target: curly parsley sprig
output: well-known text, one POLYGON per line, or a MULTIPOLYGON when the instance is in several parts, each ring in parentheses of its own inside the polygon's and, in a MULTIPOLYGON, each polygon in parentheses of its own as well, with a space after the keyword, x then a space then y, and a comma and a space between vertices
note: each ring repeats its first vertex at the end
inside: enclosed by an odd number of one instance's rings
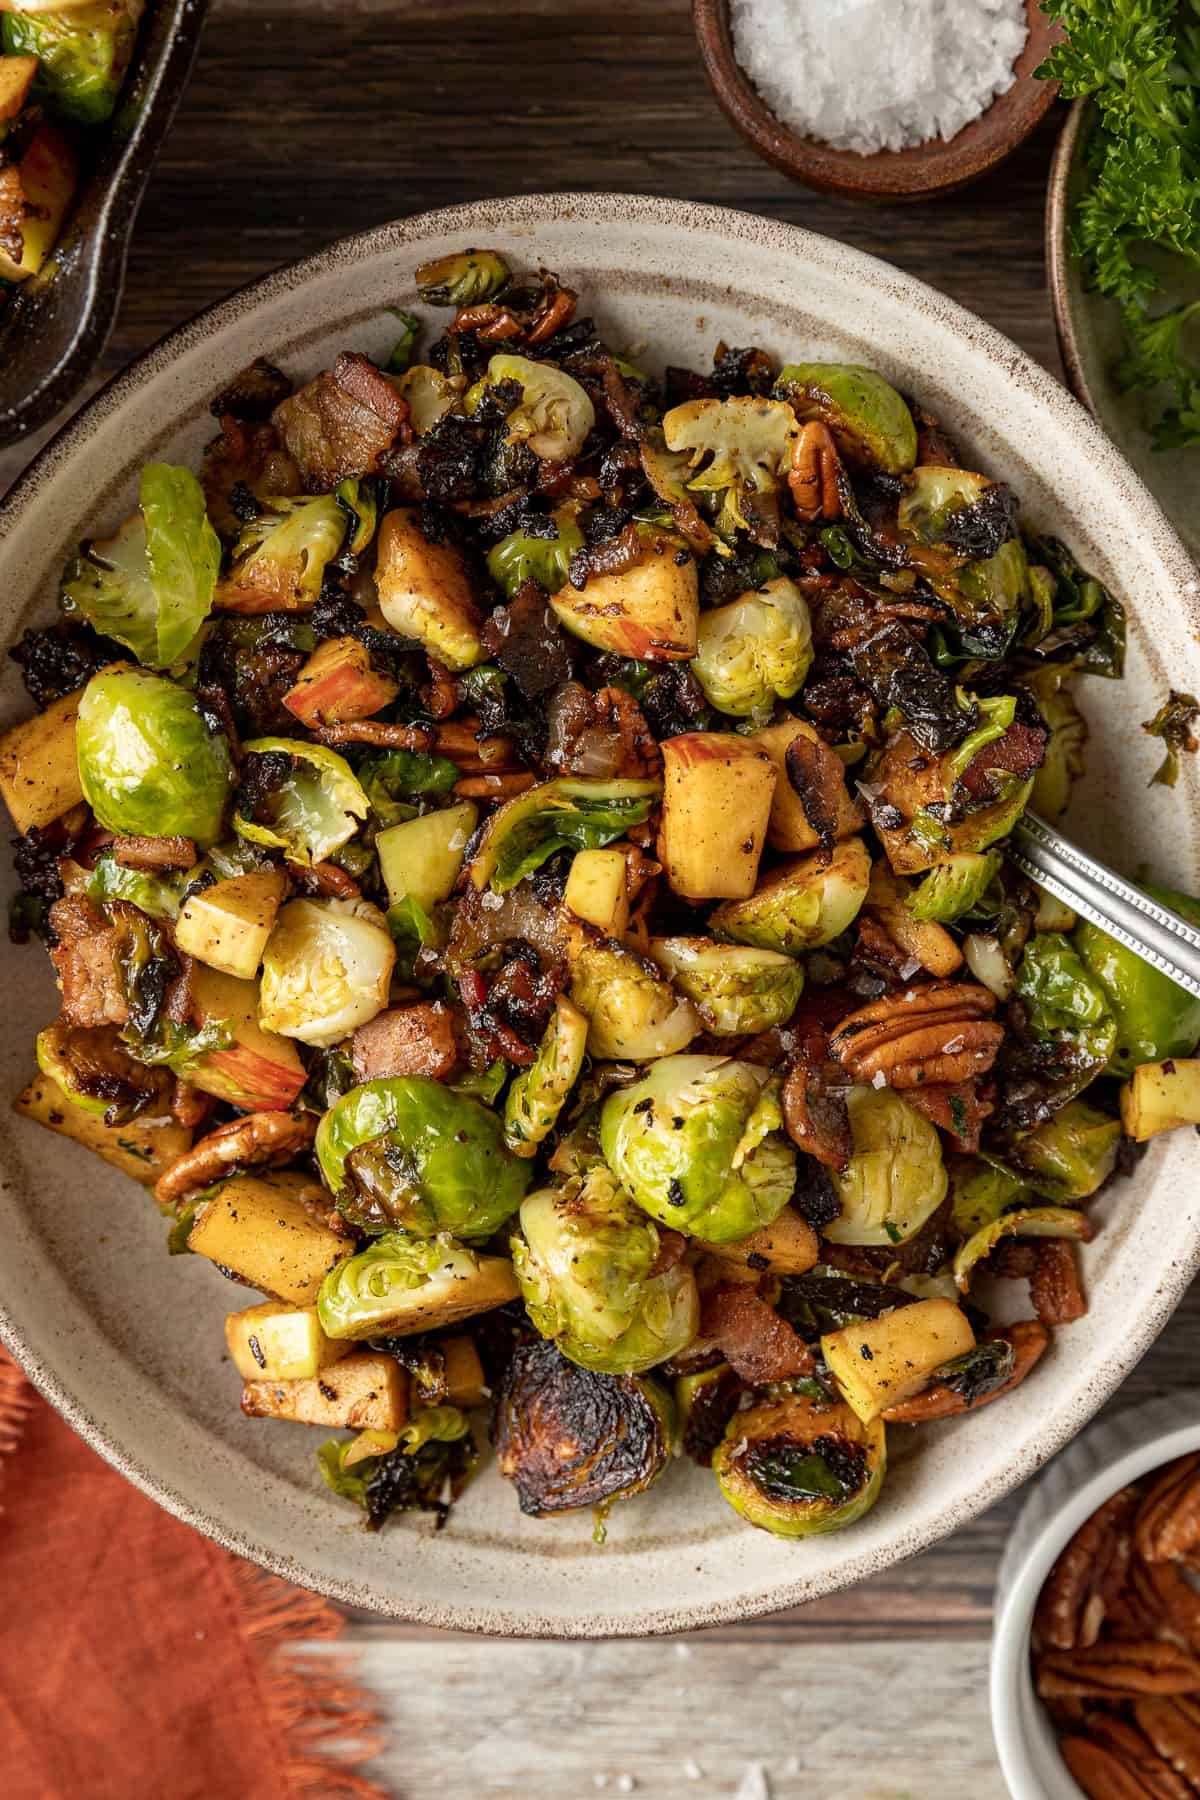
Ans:
POLYGON ((1077 208, 1071 235, 1072 250, 1083 258, 1090 283, 1120 304, 1130 347, 1114 373, 1125 389, 1167 388, 1171 400, 1153 431, 1157 449, 1200 445, 1200 362, 1188 345, 1200 330, 1200 297, 1160 311, 1151 310, 1161 290, 1162 275, 1144 259, 1149 244, 1175 253, 1200 274, 1200 0, 1043 0, 1043 10, 1061 23, 1068 37, 1036 72, 1042 78, 1059 80, 1065 98, 1091 98, 1100 115, 1089 142, 1090 184, 1077 208))

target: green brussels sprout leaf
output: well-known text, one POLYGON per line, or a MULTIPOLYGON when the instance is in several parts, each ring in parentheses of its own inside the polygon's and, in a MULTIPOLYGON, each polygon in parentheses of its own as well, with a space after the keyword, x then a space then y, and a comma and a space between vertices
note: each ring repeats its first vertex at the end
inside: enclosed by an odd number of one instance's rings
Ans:
POLYGON ((39 59, 39 88, 64 118, 84 127, 104 124, 112 117, 131 59, 145 0, 94 0, 89 4, 70 6, 58 11, 6 12, 2 15, 4 52, 9 55, 32 55, 39 59))
POLYGON ((509 266, 501 254, 493 250, 469 249, 447 255, 418 266, 415 276, 419 297, 427 304, 460 308, 487 302, 511 279, 509 266))
POLYGON ((1013 1146, 1014 1157, 1027 1184, 1040 1196, 1065 1206, 1090 1197, 1099 1189, 1115 1167, 1121 1136, 1121 1123, 1080 1098, 1062 1107, 1050 1118, 1017 1137, 1013 1146))
POLYGON ((401 322, 402 330, 386 360, 382 366, 388 374, 401 375, 407 371, 411 363, 417 335, 421 322, 418 315, 397 307, 386 309, 401 322))
POLYGON ((768 719, 777 699, 788 699, 799 691, 812 663, 812 627, 807 603, 796 583, 783 576, 729 604, 700 614, 697 652, 690 665, 709 703, 722 712, 762 723, 768 719))
POLYGON ((291 762, 290 774, 261 801, 252 819, 236 811, 233 822, 236 833, 253 843, 283 850, 289 859, 307 866, 321 862, 347 843, 369 811, 367 797, 346 760, 330 748, 290 738, 266 737, 252 740, 243 746, 244 754, 286 756, 291 762))
POLYGON ((490 885, 497 894, 507 891, 560 850, 604 847, 632 827, 644 823, 661 791, 660 781, 629 779, 602 781, 579 778, 562 778, 542 783, 502 806, 491 819, 470 866, 471 878, 478 890, 490 885))
POLYGON ((907 895, 904 904, 913 918, 919 921, 934 921, 946 924, 953 922, 977 904, 1000 869, 1003 860, 1001 851, 989 850, 983 853, 961 852, 936 865, 924 875, 916 889, 907 895))
POLYGON ((113 900, 127 901, 153 918, 173 920, 178 916, 184 891, 191 877, 186 873, 157 873, 125 867, 117 863, 109 850, 98 857, 85 889, 89 899, 98 904, 113 900))
POLYGON ((1035 933, 1027 944, 1017 972, 1015 993, 1026 1009, 1029 1029, 1035 1038, 1064 1045, 1075 1065, 1074 1091, 1078 1092, 1107 1064, 1117 1045, 1117 1021, 1102 984, 1085 964, 1069 939, 1058 932, 1035 933))
POLYGON ((1063 1238, 1086 1243, 1094 1234, 1094 1225, 1087 1215, 1079 1211, 1058 1206, 1024 1207, 1005 1214, 977 1230, 957 1251, 953 1265, 954 1278, 961 1292, 969 1292, 973 1270, 1005 1239, 1012 1236, 1063 1238))
POLYGON ((486 558, 489 573, 510 602, 526 580, 535 580, 550 594, 556 593, 568 583, 570 559, 585 546, 583 535, 569 509, 559 508, 554 514, 540 521, 536 533, 529 523, 511 532, 493 547, 486 558))
POLYGON ((1151 778, 1151 783, 1175 787, 1178 778, 1181 753, 1195 754, 1200 745, 1194 729, 1197 720, 1200 716, 1200 704, 1193 696, 1171 689, 1167 700, 1152 719, 1141 724, 1144 732, 1163 740, 1166 746, 1165 757, 1151 778))
MULTIPOLYGON (((1092 978, 1098 982, 1116 1017, 1116 1044, 1108 1067, 1111 1073, 1127 1078, 1140 1063, 1192 1054, 1200 1037, 1200 1001, 1097 927, 1081 922, 1073 932, 1073 945, 1092 978)), ((1190 895, 1158 885, 1142 883, 1145 893, 1179 913, 1189 924, 1200 927, 1200 901, 1190 895)))
POLYGON ((571 1001, 559 995, 534 1062, 515 1078, 507 1096, 504 1117, 504 1134, 507 1147, 517 1156, 533 1157, 539 1144, 549 1135, 579 1075, 585 1059, 589 1020, 571 1001))

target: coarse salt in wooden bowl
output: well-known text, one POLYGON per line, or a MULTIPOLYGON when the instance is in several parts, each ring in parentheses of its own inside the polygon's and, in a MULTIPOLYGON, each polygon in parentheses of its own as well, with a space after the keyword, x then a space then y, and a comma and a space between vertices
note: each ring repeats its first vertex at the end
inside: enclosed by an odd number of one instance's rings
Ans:
POLYGON ((734 54, 729 0, 693 0, 693 20, 702 61, 719 104, 746 142, 776 168, 807 187, 869 201, 913 202, 962 188, 999 164, 1031 134, 1057 96, 1058 83, 1034 80, 1034 72, 1062 36, 1061 28, 1042 12, 1039 0, 1026 0, 1028 35, 1015 65, 1016 78, 1008 90, 949 140, 938 138, 898 151, 883 150, 870 155, 838 148, 792 129, 772 111, 734 54))

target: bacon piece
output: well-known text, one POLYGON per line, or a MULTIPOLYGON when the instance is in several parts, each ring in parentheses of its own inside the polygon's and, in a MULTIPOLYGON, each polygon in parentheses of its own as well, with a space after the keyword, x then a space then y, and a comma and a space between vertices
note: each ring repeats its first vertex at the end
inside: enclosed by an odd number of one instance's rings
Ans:
POLYGON ((120 933, 89 900, 81 895, 59 899, 50 907, 49 924, 57 940, 49 952, 63 993, 63 1018, 68 1024, 85 1027, 126 1024, 130 1016, 119 963, 120 933))
POLYGON ((811 1350, 786 1321, 746 1283, 719 1286, 703 1296, 700 1336, 714 1341, 737 1374, 754 1386, 813 1373, 814 1364, 811 1350))
POLYGON ((374 473, 407 424, 409 408, 392 383, 366 357, 354 352, 340 354, 332 371, 324 372, 277 407, 271 418, 298 469, 306 492, 326 493, 344 478, 374 473))
POLYGON ((992 792, 991 771, 1002 770, 1026 780, 1042 764, 1045 752, 1045 733, 1035 728, 1018 723, 1009 727, 1003 736, 979 751, 965 769, 959 779, 970 795, 977 799, 988 798, 992 792))
POLYGON ((982 1125, 994 1109, 992 1101, 981 1099, 974 1081, 952 1084, 934 1084, 907 1090, 904 1096, 914 1108, 955 1140, 955 1147, 965 1152, 974 1152, 978 1149, 982 1125))
POLYGON ((460 1052, 454 1017, 449 1007, 438 1001, 385 1011, 354 1032, 351 1055, 358 1081, 414 1075, 444 1080, 459 1062, 460 1052))

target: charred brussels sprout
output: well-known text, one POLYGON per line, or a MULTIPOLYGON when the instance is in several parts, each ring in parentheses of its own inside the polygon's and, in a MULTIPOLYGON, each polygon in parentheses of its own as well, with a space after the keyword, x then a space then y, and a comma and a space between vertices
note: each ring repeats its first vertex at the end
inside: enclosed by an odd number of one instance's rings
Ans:
POLYGON ((245 756, 267 759, 259 770, 263 780, 244 783, 233 825, 240 836, 250 841, 284 851, 289 860, 305 865, 320 863, 349 841, 370 809, 366 795, 346 760, 328 747, 291 738, 267 737, 252 740, 243 746, 245 756))
POLYGON ((860 365, 799 363, 786 365, 779 374, 774 393, 789 401, 799 420, 819 420, 829 426, 843 455, 851 462, 898 475, 912 469, 917 457, 917 433, 912 414, 898 392, 874 370, 860 365))
POLYGON ((91 678, 80 701, 76 732, 79 773, 84 795, 101 825, 117 834, 186 836, 203 849, 219 839, 232 779, 232 763, 225 735, 207 718, 191 695, 168 679, 135 668, 115 666, 91 678))
POLYGON ((992 850, 985 853, 963 852, 952 856, 930 869, 904 903, 915 920, 951 923, 973 907, 983 895, 1000 868, 1002 857, 999 851, 992 850))
POLYGON ((430 1077, 412 1076, 373 1080, 348 1091, 322 1118, 314 1145, 324 1178, 346 1218, 367 1231, 398 1229, 425 1237, 447 1232, 467 1241, 487 1239, 514 1214, 529 1183, 529 1165, 508 1154, 497 1115, 473 1098, 458 1095, 430 1077))
POLYGON ((1117 1045, 1117 1023, 1105 989, 1064 935, 1052 932, 1035 933, 1028 941, 1018 970, 1015 992, 1026 1011, 1029 1031, 1040 1041, 1061 1044, 1076 1069, 1077 1088, 1081 1087, 1105 1066, 1117 1045))
POLYGON ((534 579, 550 594, 555 594, 568 583, 571 558, 584 547, 584 538, 569 509, 560 508, 553 516, 539 522, 536 533, 527 526, 512 531, 491 549, 486 559, 489 573, 511 602, 525 581, 534 579))
POLYGON ((823 1227, 824 1235, 834 1243, 887 1247, 910 1239, 942 1204, 949 1186, 936 1128, 897 1093, 887 1088, 851 1087, 847 1099, 854 1149, 846 1169, 830 1173, 842 1209, 838 1217, 823 1227))
POLYGON ((880 1421, 863 1424, 846 1404, 795 1395, 735 1414, 712 1461, 722 1496, 747 1522, 781 1537, 798 1538, 839 1531, 865 1515, 878 1498, 886 1468, 885 1434, 880 1421))
POLYGON ((697 1334, 699 1315, 697 1289, 691 1270, 680 1262, 655 1274, 663 1246, 658 1228, 621 1190, 603 1164, 557 1189, 543 1189, 526 1197, 520 1208, 520 1233, 511 1240, 512 1262, 532 1321, 542 1336, 555 1342, 564 1355, 586 1368, 613 1374, 630 1374, 647 1370, 679 1353, 697 1334))
POLYGON ((57 110, 80 126, 102 125, 112 117, 131 59, 145 0, 94 0, 89 4, 77 4, 54 10, 29 8, 4 11, 2 49, 9 55, 31 55, 39 58, 41 82, 57 110))
POLYGON ((1047 1205, 1039 1207, 1023 1207, 1006 1213, 976 1231, 959 1249, 954 1258, 953 1269, 955 1280, 961 1292, 968 1293, 974 1269, 1008 1236, 1061 1238, 1082 1242, 1090 1241, 1095 1229, 1086 1214, 1076 1209, 1047 1205))
POLYGON ((939 466, 915 467, 905 486, 897 515, 900 535, 921 545, 945 547, 978 562, 993 557, 1016 533, 1017 500, 1006 485, 965 469, 939 466))
POLYGON ((471 249, 447 255, 418 266, 415 277, 419 297, 427 304, 460 308, 489 301, 511 279, 509 266, 499 251, 471 249))
POLYGON ((729 901, 716 908, 709 920, 715 937, 796 956, 829 943, 847 929, 863 906, 870 880, 870 858, 860 837, 853 837, 836 845, 831 854, 820 852, 787 860, 761 879, 755 893, 746 899, 729 901))
POLYGON ((520 1157, 534 1157, 537 1147, 551 1132, 584 1063, 589 1026, 588 1019, 565 997, 559 996, 534 1062, 514 1079, 505 1102, 504 1135, 507 1147, 520 1157))
POLYGON ((562 1356, 553 1344, 543 1341, 518 1347, 508 1366, 498 1396, 494 1435, 500 1470, 515 1486, 521 1511, 536 1518, 589 1507, 604 1507, 639 1494, 661 1476, 670 1462, 674 1412, 667 1392, 647 1376, 615 1376, 584 1369, 562 1356))
POLYGON ((718 1035, 755 1034, 786 1022, 795 1010, 804 986, 804 967, 793 958, 774 951, 735 945, 722 945, 701 937, 671 937, 651 940, 651 955, 670 977, 676 989, 690 1000, 707 1029, 718 1035))
POLYGON ((698 1013, 658 972, 654 965, 615 939, 585 947, 578 955, 572 969, 571 1000, 589 1020, 587 1047, 591 1054, 602 1059, 626 1058, 641 1061, 673 1054, 685 1048, 702 1028, 698 1013))
POLYGON ((727 1363, 719 1362, 714 1366, 677 1378, 674 1387, 678 1440, 681 1451, 702 1467, 711 1467, 713 1454, 724 1437, 729 1421, 747 1390, 744 1382, 727 1363))
POLYGON ((604 781, 576 778, 562 778, 539 784, 498 809, 492 817, 469 867, 475 888, 490 887, 499 894, 508 890, 559 850, 603 847, 646 819, 662 788, 658 781, 635 779, 604 781))
POLYGON ((657 1223, 712 1242, 734 1241, 773 1221, 789 1201, 795 1184, 795 1153, 783 1134, 777 1084, 756 1064, 709 1056, 666 1056, 654 1064, 640 1081, 609 1096, 601 1114, 601 1148, 612 1172, 637 1202, 657 1223))
POLYGON ((792 580, 780 577, 757 590, 747 591, 732 603, 700 614, 697 651, 690 666, 710 704, 728 715, 762 721, 768 717, 776 699, 789 699, 801 688, 812 662, 812 632, 808 606, 800 590, 792 580))
POLYGON ((801 427, 787 402, 737 395, 727 399, 702 399, 685 402, 669 411, 661 422, 667 450, 690 453, 691 472, 686 483, 691 493, 720 496, 715 529, 726 538, 741 530, 763 534, 773 543, 778 519, 777 497, 801 427))
POLYGON ((1067 1205, 1091 1197, 1102 1185, 1115 1167, 1121 1136, 1120 1122, 1079 1098, 1060 1109, 1055 1115, 1016 1139, 1013 1155, 1030 1187, 1044 1198, 1067 1205))
POLYGON ((259 1013, 263 1028, 320 1047, 331 1047, 386 1007, 396 951, 384 916, 366 900, 292 900, 281 908, 263 953, 259 1013))
POLYGON ((552 462, 569 461, 578 456, 596 420, 593 405, 585 390, 572 376, 551 364, 516 355, 498 354, 490 359, 486 379, 471 389, 465 399, 468 412, 476 410, 488 388, 494 389, 515 382, 521 390, 519 401, 507 413, 506 423, 509 442, 525 443, 539 459, 552 462))
MULTIPOLYGON (((1100 984, 1116 1019, 1116 1038, 1109 1065, 1113 1074, 1128 1076, 1140 1063, 1190 1055, 1200 1039, 1200 1002, 1098 928, 1081 922, 1073 934, 1074 947, 1090 975, 1100 984)), ((1200 926, 1200 901, 1187 894, 1156 885, 1142 884, 1152 898, 1180 913, 1192 926, 1200 926)))
POLYGON ((341 550, 347 534, 348 512, 331 493, 314 498, 264 498, 261 512, 243 525, 233 550, 233 562, 219 589, 220 603, 233 610, 252 613, 311 609, 318 600, 326 567, 341 550))
POLYGON ((513 1300, 520 1290, 507 1258, 477 1254, 448 1237, 415 1238, 393 1231, 378 1237, 361 1252, 339 1261, 324 1278, 317 1301, 319 1322, 328 1338, 356 1340, 390 1335, 405 1336, 444 1327, 513 1300))

